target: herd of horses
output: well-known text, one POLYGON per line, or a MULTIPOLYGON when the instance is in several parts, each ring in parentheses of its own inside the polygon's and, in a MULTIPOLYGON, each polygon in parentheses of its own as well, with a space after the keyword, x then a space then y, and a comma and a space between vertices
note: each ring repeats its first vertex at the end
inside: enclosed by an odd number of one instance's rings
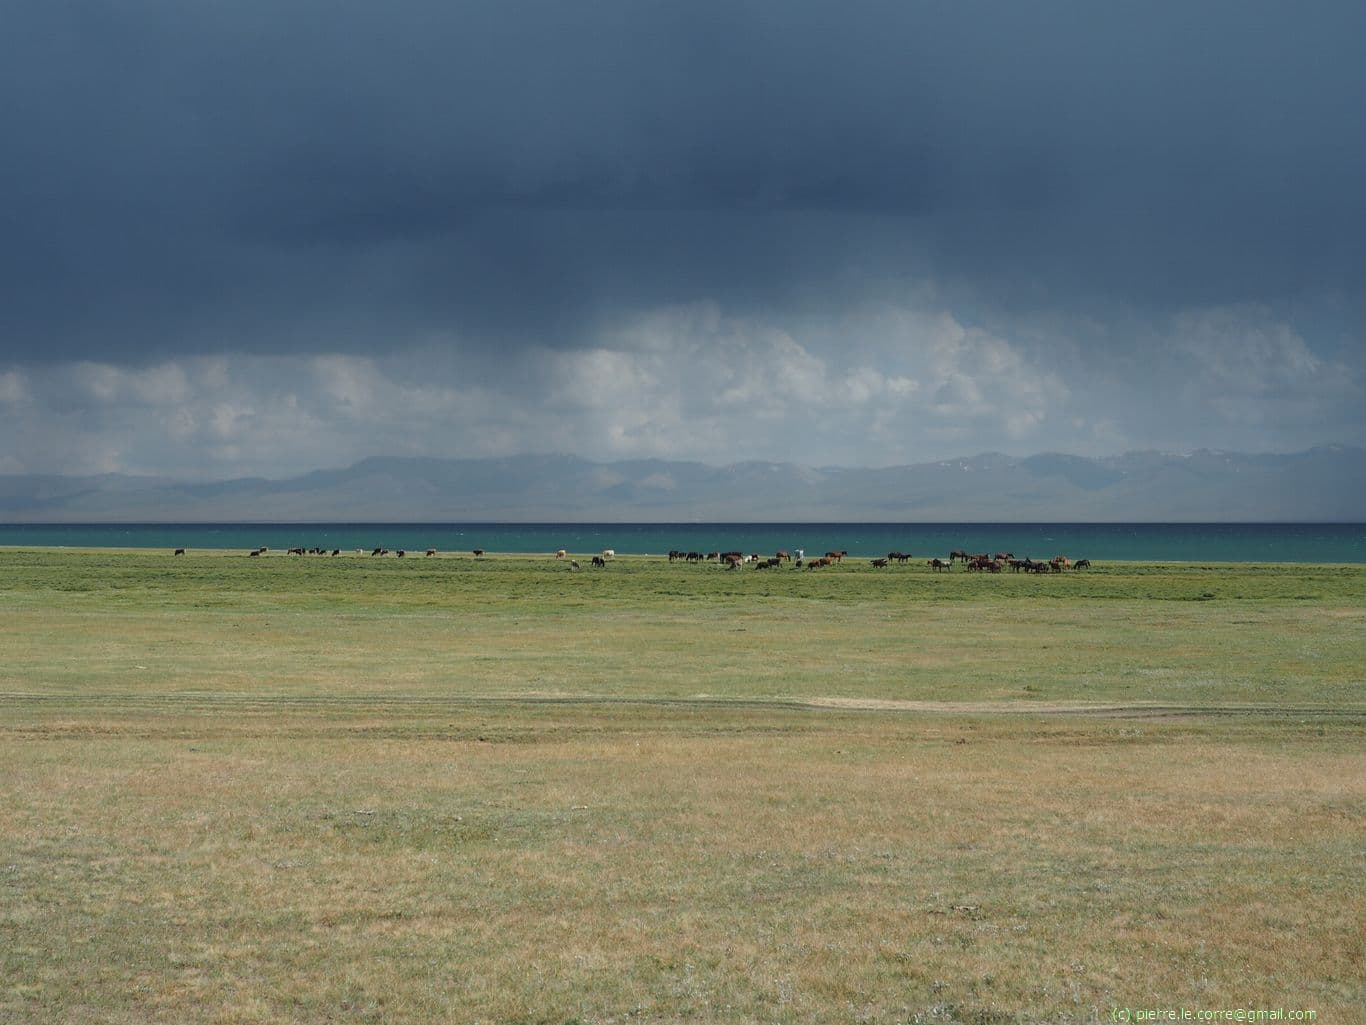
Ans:
POLYGON ((1046 561, 1038 561, 1028 558, 1016 559, 1012 553, 970 554, 964 551, 951 552, 948 564, 938 559, 929 560, 931 567, 938 571, 951 569, 955 561, 961 560, 968 571, 983 572, 999 572, 1008 567, 1012 572, 1057 573, 1068 569, 1079 570, 1091 568, 1091 561, 1085 558, 1074 561, 1063 555, 1058 555, 1046 561))
MULTIPOLYGON (((1028 558, 1018 559, 1011 553, 972 553, 962 550, 953 550, 946 561, 937 557, 927 560, 927 565, 936 572, 950 571, 960 561, 968 572, 999 573, 1006 569, 1018 573, 1059 573, 1069 569, 1076 571, 1090 568, 1091 561, 1085 558, 1073 560, 1061 554, 1044 562, 1028 558)), ((796 558, 788 550, 780 550, 770 557, 741 551, 707 552, 672 550, 668 553, 668 562, 717 563, 730 570, 738 570, 747 565, 757 570, 775 569, 788 562, 795 569, 815 570, 842 563, 848 555, 847 550, 829 551, 821 556, 809 558, 799 549, 796 558)), ((894 563, 903 565, 911 561, 912 555, 894 550, 885 556, 870 559, 871 567, 882 569, 894 563)), ((341 549, 292 547, 286 550, 290 556, 341 556, 341 549)), ((590 565, 603 569, 616 554, 614 549, 604 549, 601 554, 592 556, 590 565)), ((370 557, 407 557, 407 550, 376 547, 370 553, 370 557)), ((263 546, 246 553, 250 557, 259 557, 270 550, 263 546)), ((553 553, 556 560, 567 560, 569 555, 564 548, 553 553)), ((438 549, 426 548, 424 557, 437 557, 438 549)), ((568 560, 569 568, 576 571, 581 567, 578 560, 568 560)), ((485 549, 477 548, 471 552, 478 559, 486 554, 485 549)), ((186 554, 185 548, 175 548, 172 554, 179 556, 186 554)), ((356 555, 362 555, 365 549, 356 549, 356 555)))
MULTIPOLYGON (((1068 569, 1079 570, 1090 568, 1092 562, 1086 558, 1074 560, 1060 554, 1047 561, 1036 561, 1029 558, 1016 559, 1012 553, 975 554, 955 549, 946 561, 937 557, 927 560, 927 565, 936 572, 950 571, 960 560, 968 572, 999 572, 1007 568, 1014 572, 1057 573, 1068 569)), ((739 551, 702 553, 695 551, 672 550, 667 554, 670 562, 682 561, 687 563, 714 562, 734 571, 748 564, 757 570, 776 568, 789 561, 796 569, 816 570, 841 563, 848 555, 847 550, 827 552, 823 555, 807 559, 800 553, 796 559, 786 550, 780 550, 773 556, 766 558, 756 553, 747 554, 739 551)), ((885 556, 871 559, 870 564, 875 568, 885 568, 894 563, 904 565, 912 560, 912 555, 894 550, 885 556)))

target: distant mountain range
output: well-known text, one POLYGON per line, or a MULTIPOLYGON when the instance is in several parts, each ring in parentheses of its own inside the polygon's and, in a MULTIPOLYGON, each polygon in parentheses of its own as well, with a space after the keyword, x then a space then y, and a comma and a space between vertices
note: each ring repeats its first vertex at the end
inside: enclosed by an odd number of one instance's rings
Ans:
POLYGON ((995 454, 879 469, 807 466, 749 461, 721 466, 651 459, 600 463, 558 454, 483 459, 369 458, 344 469, 317 471, 286 479, 245 478, 204 484, 116 474, 85 477, 0 475, 0 522, 408 521, 638 522, 849 521, 921 522, 1366 521, 1366 449, 1332 444, 1293 454, 1242 454, 1203 450, 1184 455, 1140 451, 1103 459, 1051 454, 1018 458, 995 454))

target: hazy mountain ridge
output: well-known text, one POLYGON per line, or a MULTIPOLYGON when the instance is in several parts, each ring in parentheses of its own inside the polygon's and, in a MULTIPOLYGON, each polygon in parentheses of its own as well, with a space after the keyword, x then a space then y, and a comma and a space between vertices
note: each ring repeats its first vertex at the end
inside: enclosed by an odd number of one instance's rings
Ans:
POLYGON ((1051 452, 1016 458, 997 453, 888 468, 813 467, 757 461, 722 465, 655 459, 596 462, 573 456, 529 455, 484 459, 368 458, 344 469, 319 470, 283 480, 250 478, 198 483, 114 474, 87 477, 0 475, 0 519, 11 522, 200 521, 825 521, 1366 521, 1366 449, 1332 444, 1292 454, 1247 454, 1203 450, 1179 455, 1140 451, 1096 459, 1051 452))

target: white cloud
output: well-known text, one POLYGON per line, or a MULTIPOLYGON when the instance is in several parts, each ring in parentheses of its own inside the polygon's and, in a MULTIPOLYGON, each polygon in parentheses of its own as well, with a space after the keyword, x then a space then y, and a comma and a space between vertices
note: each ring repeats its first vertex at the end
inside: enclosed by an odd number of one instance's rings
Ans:
POLYGON ((111 365, 81 362, 74 365, 70 375, 73 383, 90 397, 102 402, 113 402, 120 392, 121 372, 111 365))
POLYGON ((1188 310, 1173 319, 1169 335, 1155 346, 1153 362, 1170 374, 1165 388, 1189 406, 1205 411, 1201 441, 1188 447, 1291 449, 1330 440, 1362 440, 1324 434, 1354 423, 1359 433, 1362 423, 1361 377, 1349 364, 1320 356, 1292 324, 1276 318, 1269 309, 1254 304, 1188 310))
MULTIPOLYGON (((1318 355, 1302 335, 1256 307, 1189 312, 1149 338, 1154 355, 1148 378, 1134 368, 1047 361, 1042 348, 974 325, 942 309, 887 305, 859 308, 832 322, 779 324, 728 314, 712 302, 655 310, 601 333, 591 348, 512 353, 494 372, 477 373, 457 339, 378 360, 354 355, 189 358, 141 368, 91 362, 0 371, 0 469, 63 472, 162 472, 179 476, 284 475, 380 455, 480 456, 561 450, 597 459, 656 457, 728 462, 748 459, 873 466, 936 459, 994 449, 1022 454, 1049 449, 1096 454, 1181 439, 1180 447, 1275 448, 1275 440, 1314 430, 1314 411, 1326 395, 1346 408, 1360 393, 1350 369, 1318 355)), ((1065 338, 1046 349, 1053 355, 1080 351, 1065 338)), ((671 482, 658 477, 645 486, 667 488, 671 482)))
POLYGON ((1251 397, 1281 400, 1308 395, 1318 398, 1330 397, 1356 387, 1346 367, 1319 358, 1299 333, 1288 323, 1275 320, 1267 308, 1249 305, 1185 311, 1174 319, 1171 347, 1191 364, 1202 388, 1213 390, 1215 397, 1251 397))
POLYGON ((343 355, 325 355, 313 358, 310 362, 313 375, 319 386, 323 396, 334 400, 350 414, 362 414, 371 408, 375 400, 376 382, 380 380, 381 376, 373 360, 343 355))
POLYGON ((191 395, 191 386, 185 370, 181 365, 171 362, 148 368, 129 369, 103 363, 83 361, 73 365, 71 375, 72 381, 90 397, 104 403, 125 402, 163 406, 183 404, 191 395))
POLYGON ((25 375, 16 370, 0 373, 0 403, 18 404, 29 397, 29 388, 27 379, 25 375))
POLYGON ((226 440, 233 439, 248 429, 256 415, 255 409, 249 405, 231 402, 219 402, 211 407, 209 414, 209 429, 216 438, 226 440))
MULTIPOLYGON (((715 459, 715 447, 688 446, 688 440, 732 450, 741 443, 756 457, 878 463, 908 457, 932 433, 963 419, 996 439, 1026 439, 1068 395, 1060 379, 1035 367, 1004 338, 965 327, 950 315, 889 307, 860 310, 821 332, 798 333, 751 320, 726 316, 712 303, 702 303, 650 313, 604 338, 604 350, 560 355, 562 365, 602 365, 604 351, 612 353, 618 376, 632 383, 631 398, 618 401, 618 418, 634 421, 634 438, 663 433, 670 418, 683 422, 694 439, 673 437, 661 453, 715 459), (849 351, 857 351, 857 362, 849 366, 849 351)), ((618 422, 608 435, 618 449, 629 432, 618 422)))

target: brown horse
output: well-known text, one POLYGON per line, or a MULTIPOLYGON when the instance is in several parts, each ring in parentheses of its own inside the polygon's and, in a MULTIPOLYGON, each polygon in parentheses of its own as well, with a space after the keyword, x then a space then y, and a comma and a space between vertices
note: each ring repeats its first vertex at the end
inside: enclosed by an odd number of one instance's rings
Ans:
POLYGON ((953 561, 945 562, 937 557, 928 560, 927 564, 935 571, 939 572, 947 569, 951 569, 953 561))

